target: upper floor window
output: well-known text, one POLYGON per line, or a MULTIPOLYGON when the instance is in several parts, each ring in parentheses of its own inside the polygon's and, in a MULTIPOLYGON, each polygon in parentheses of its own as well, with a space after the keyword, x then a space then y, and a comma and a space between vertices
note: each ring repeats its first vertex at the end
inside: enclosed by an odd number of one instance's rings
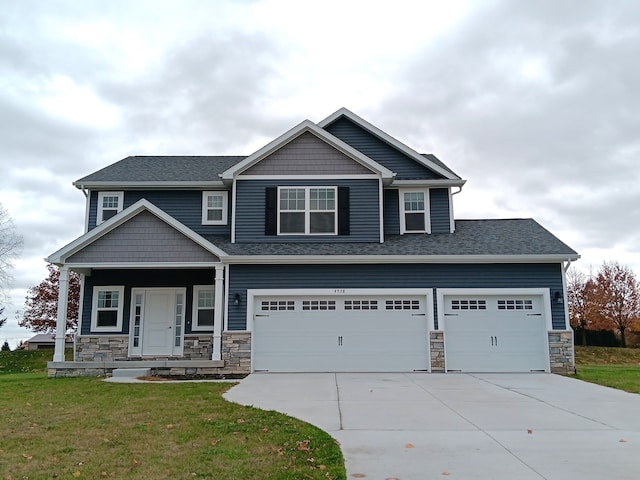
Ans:
POLYGON ((323 235, 336 235, 338 230, 337 199, 337 187, 278 187, 278 234, 323 235))
POLYGON ((121 332, 122 326, 124 295, 124 287, 120 286, 96 286, 93 291, 92 316, 92 331, 99 332, 121 332))
POLYGON ((214 320, 215 290, 213 285, 209 285, 207 286, 194 286, 192 329, 194 331, 209 330, 213 330, 214 320))
POLYGON ((224 191, 203 191, 202 210, 202 225, 227 225, 228 197, 228 192, 224 191))
POLYGON ((98 199, 97 224, 100 224, 118 214, 123 208, 124 192, 98 192, 98 199))
POLYGON ((400 194, 401 233, 429 233, 430 229, 428 201, 428 191, 401 191, 400 194))

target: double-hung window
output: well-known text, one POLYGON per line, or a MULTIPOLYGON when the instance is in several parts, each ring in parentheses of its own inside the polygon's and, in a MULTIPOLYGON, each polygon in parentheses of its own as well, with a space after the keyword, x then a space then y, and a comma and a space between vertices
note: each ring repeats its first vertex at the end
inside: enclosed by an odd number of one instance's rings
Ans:
POLYGON ((227 225, 228 192, 224 191, 203 191, 202 208, 202 225, 227 225))
POLYGON ((214 323, 215 290, 213 285, 209 285, 207 286, 194 286, 194 290, 192 328, 193 331, 212 330, 214 323))
POLYGON ((116 215, 118 213, 123 209, 124 192, 98 192, 98 199, 97 224, 100 224, 116 215))
POLYGON ((123 307, 124 301, 124 287, 120 286, 96 286, 93 291, 92 326, 92 331, 99 332, 120 332, 122 329, 123 307))
POLYGON ((401 233, 429 233, 430 229, 428 201, 428 190, 424 191, 401 191, 400 199, 401 219, 401 233))
POLYGON ((278 233, 296 235, 337 235, 337 187, 278 187, 278 233))

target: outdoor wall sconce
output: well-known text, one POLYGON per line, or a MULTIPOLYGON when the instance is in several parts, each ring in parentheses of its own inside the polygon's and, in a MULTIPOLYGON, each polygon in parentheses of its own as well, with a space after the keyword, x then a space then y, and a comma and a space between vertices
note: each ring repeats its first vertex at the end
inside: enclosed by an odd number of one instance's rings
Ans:
POLYGON ((241 298, 239 293, 235 293, 233 299, 233 303, 235 306, 239 306, 241 298))
POLYGON ((554 295, 554 302, 558 304, 562 304, 564 303, 564 299, 561 291, 556 291, 554 295))

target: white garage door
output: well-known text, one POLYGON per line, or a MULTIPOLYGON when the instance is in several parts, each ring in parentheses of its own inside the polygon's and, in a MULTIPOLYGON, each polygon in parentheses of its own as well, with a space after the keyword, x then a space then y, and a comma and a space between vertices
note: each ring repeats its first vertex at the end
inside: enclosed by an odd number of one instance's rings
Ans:
POLYGON ((254 326, 252 338, 253 369, 257 371, 290 372, 367 372, 428 370, 428 329, 425 302, 425 297, 407 296, 375 296, 346 296, 342 297, 318 296, 256 297, 254 303, 254 326))
POLYGON ((548 352, 546 326, 541 296, 444 296, 444 307, 445 357, 447 371, 480 372, 523 372, 548 370, 548 352))

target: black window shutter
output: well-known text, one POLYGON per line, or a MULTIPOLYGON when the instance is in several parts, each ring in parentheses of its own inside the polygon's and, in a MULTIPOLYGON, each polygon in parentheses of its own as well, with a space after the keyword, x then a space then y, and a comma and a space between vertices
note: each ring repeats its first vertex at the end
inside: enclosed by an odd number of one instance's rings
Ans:
POLYGON ((265 216, 265 235, 270 236, 277 235, 277 187, 266 187, 265 216))
POLYGON ((338 187, 338 235, 350 235, 350 216, 349 193, 349 187, 338 187))

